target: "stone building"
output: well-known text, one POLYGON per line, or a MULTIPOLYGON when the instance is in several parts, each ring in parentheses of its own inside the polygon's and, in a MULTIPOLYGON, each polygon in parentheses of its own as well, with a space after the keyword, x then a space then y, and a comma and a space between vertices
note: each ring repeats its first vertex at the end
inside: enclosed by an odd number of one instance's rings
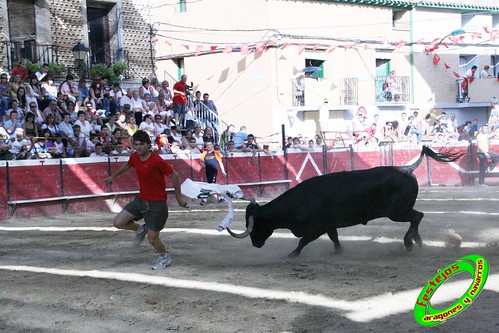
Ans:
POLYGON ((71 70, 77 65, 71 49, 79 42, 89 49, 85 65, 102 64, 108 66, 118 60, 128 61, 130 69, 127 74, 133 79, 139 79, 144 76, 151 76, 154 71, 154 50, 151 46, 152 38, 150 26, 151 8, 147 1, 129 0, 0 0, 0 9, 3 19, 0 24, 1 48, 0 63, 3 70, 7 71, 21 58, 25 58, 34 63, 58 63, 71 70))

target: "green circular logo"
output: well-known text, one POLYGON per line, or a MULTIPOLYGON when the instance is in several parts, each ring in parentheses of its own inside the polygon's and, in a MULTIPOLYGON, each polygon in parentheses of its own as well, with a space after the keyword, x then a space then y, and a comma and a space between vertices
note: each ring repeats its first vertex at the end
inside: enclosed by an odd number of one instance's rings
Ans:
POLYGON ((414 309, 414 316, 416 321, 423 326, 434 326, 443 323, 449 318, 456 315, 468 307, 479 294, 485 284, 488 274, 488 263, 482 256, 476 255, 468 255, 458 259, 457 261, 443 268, 427 283, 418 296, 414 309), (461 298, 453 304, 445 309, 441 310, 437 310, 432 307, 430 301, 436 291, 447 279, 461 272, 468 272, 473 279, 473 282, 461 298))

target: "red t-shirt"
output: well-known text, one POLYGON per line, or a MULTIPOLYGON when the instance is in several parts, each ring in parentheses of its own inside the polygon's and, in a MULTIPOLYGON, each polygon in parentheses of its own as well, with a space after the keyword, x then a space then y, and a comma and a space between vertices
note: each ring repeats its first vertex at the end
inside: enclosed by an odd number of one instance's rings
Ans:
POLYGON ((178 93, 174 93, 173 99, 172 100, 173 104, 178 104, 185 105, 186 103, 186 98, 185 93, 187 89, 187 85, 181 81, 178 81, 173 87, 173 89, 184 93, 184 95, 178 93))
POLYGON ((27 68, 26 68, 23 70, 20 69, 20 67, 16 67, 12 69, 11 74, 12 75, 13 75, 19 74, 23 80, 29 77, 29 74, 27 68))
POLYGON ((171 165, 164 160, 155 152, 151 152, 149 157, 146 161, 141 161, 139 155, 136 153, 132 153, 127 164, 136 169, 137 177, 138 177, 140 193, 139 192, 139 197, 147 201, 166 201, 167 195, 165 190, 166 184, 165 176, 170 175, 174 170, 171 165))

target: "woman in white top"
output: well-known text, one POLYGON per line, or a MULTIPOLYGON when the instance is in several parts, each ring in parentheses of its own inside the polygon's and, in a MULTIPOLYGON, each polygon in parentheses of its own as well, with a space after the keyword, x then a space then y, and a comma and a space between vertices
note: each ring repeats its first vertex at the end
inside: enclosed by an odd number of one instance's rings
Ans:
POLYGON ((143 130, 144 131, 150 136, 151 140, 151 141, 155 142, 156 135, 155 134, 155 127, 152 120, 152 116, 148 114, 144 116, 143 120, 139 126, 139 130, 143 130))
POLYGON ((80 125, 81 132, 86 138, 90 137, 90 133, 93 129, 92 124, 86 120, 86 113, 83 111, 79 111, 78 114, 78 118, 74 125, 80 125))
POLYGON ((152 93, 150 87, 150 82, 147 78, 143 78, 141 87, 139 89, 139 95, 141 99, 144 99, 144 95, 148 93, 151 97, 152 93))

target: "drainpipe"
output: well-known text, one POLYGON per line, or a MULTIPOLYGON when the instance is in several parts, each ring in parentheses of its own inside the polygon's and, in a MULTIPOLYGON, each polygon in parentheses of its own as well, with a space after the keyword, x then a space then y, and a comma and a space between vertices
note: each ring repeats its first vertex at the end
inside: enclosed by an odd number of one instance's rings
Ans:
POLYGON ((415 91, 414 86, 414 45, 413 24, 413 12, 415 8, 416 7, 413 7, 409 14, 410 20, 410 72, 411 92, 411 104, 414 104, 414 95, 415 91))

